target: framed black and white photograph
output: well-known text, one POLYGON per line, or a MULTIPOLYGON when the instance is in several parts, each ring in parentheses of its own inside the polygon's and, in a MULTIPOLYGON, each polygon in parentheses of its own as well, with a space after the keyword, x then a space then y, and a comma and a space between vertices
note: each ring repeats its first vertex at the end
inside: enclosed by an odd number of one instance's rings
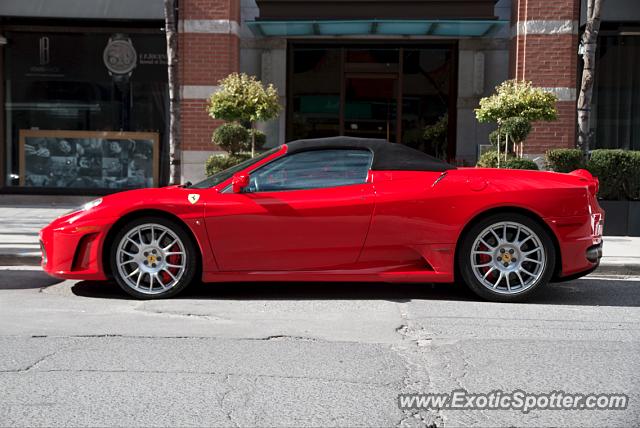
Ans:
POLYGON ((159 135, 155 133, 128 132, 72 131, 20 130, 20 185, 28 187, 56 187, 75 188, 128 189, 158 186, 158 154, 159 135))

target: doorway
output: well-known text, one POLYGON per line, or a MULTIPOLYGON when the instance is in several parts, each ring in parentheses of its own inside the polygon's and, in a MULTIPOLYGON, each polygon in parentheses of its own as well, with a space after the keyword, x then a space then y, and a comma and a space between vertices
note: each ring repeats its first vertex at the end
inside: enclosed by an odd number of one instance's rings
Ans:
POLYGON ((456 68, 457 44, 420 42, 399 44, 391 42, 342 44, 322 42, 291 42, 289 46, 287 93, 287 141, 343 135, 348 136, 385 139, 393 143, 401 143, 446 160, 455 159, 455 133, 457 72, 456 68))
POLYGON ((393 142, 397 141, 397 130, 398 80, 396 76, 379 76, 375 74, 348 74, 345 78, 344 123, 343 135, 357 137, 383 139, 393 142))

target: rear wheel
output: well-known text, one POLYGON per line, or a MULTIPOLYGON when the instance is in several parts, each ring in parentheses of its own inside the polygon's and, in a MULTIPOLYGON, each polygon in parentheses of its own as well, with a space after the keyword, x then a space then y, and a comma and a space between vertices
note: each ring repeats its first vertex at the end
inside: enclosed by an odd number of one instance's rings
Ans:
POLYGON ((122 289, 134 297, 141 299, 157 299, 171 297, 183 290, 193 279, 196 269, 196 249, 191 239, 182 226, 172 221, 158 217, 147 217, 137 219, 125 225, 115 237, 111 250, 111 272, 122 289))
POLYGON ((555 265, 555 249, 549 233, 536 221, 522 214, 511 213, 495 214, 482 220, 473 226, 464 237, 458 259, 461 275, 468 286, 478 295, 488 300, 504 302, 523 301, 550 281, 555 265))

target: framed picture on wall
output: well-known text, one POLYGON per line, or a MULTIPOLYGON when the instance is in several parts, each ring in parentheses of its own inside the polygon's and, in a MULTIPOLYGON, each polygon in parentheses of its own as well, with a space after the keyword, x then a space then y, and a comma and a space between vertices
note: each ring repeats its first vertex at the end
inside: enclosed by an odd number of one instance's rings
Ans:
POLYGON ((158 186, 159 133, 135 132, 70 131, 58 130, 20 130, 19 146, 20 164, 20 186, 35 187, 117 189, 128 189, 158 186))

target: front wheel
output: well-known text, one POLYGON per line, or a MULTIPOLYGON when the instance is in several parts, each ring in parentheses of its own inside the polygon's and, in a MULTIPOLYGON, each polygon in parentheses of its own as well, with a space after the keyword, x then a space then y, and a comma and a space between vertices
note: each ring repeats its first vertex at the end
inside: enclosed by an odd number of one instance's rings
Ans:
POLYGON ((111 271, 118 284, 126 292, 137 299, 157 299, 171 297, 183 290, 193 280, 196 270, 196 249, 191 239, 182 226, 172 221, 158 217, 148 217, 136 219, 125 225, 114 238, 110 256, 111 271))
POLYGON ((493 215, 475 224, 464 237, 458 256, 460 272, 465 282, 477 295, 491 301, 508 302, 523 301, 550 281, 555 267, 555 248, 549 234, 539 223, 524 215, 513 213, 505 213, 493 215))

